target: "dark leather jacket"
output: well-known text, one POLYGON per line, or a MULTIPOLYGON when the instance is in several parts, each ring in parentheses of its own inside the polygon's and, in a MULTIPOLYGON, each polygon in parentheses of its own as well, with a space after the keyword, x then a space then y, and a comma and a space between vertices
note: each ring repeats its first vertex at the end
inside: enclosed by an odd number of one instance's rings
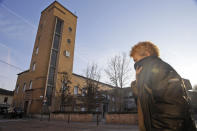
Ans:
POLYGON ((138 98, 140 102, 143 114, 146 131, 196 131, 195 124, 191 117, 191 113, 189 101, 184 85, 180 76, 171 66, 163 61, 159 58, 155 56, 149 56, 135 63, 135 68, 143 67, 141 71, 137 77, 137 84, 138 98))

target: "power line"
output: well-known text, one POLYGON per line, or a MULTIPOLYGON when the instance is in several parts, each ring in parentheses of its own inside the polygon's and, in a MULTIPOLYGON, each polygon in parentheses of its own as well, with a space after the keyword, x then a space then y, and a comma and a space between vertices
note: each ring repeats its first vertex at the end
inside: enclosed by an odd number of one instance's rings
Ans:
POLYGON ((26 23, 32 27, 34 29, 36 29, 36 26, 30 22, 22 16, 19 15, 13 11, 5 5, 4 4, 0 4, 0 6, 7 10, 8 12, 17 17, 21 19, 26 23))
POLYGON ((0 59, 0 62, 8 65, 12 67, 21 71, 22 71, 24 70, 14 65, 10 64, 7 62, 0 59))

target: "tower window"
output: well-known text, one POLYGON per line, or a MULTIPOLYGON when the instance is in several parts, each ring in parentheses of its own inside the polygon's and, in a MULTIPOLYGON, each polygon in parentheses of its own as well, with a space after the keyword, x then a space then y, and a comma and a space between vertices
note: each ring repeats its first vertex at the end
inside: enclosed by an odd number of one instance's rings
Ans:
POLYGON ((68 51, 64 51, 64 54, 66 57, 70 57, 70 52, 68 51))
POLYGON ((50 64, 49 67, 50 67, 48 73, 48 80, 46 93, 47 101, 48 105, 51 105, 52 95, 53 90, 54 86, 54 78, 55 76, 57 55, 59 51, 59 45, 61 42, 61 35, 62 31, 63 21, 57 18, 56 17, 55 31, 53 41, 51 56, 50 64))
POLYGON ((54 50, 52 50, 51 58, 51 62, 50 65, 54 67, 56 66, 57 56, 57 54, 58 52, 54 50))
POLYGON ((67 39, 67 43, 70 44, 71 42, 71 40, 69 39, 67 39))
POLYGON ((39 51, 39 48, 37 46, 36 49, 35 54, 37 55, 39 51))
POLYGON ((36 63, 33 63, 32 70, 32 71, 36 71, 35 70, 36 63))
POLYGON ((29 88, 30 89, 32 89, 32 81, 30 79, 29 88))
POLYGON ((49 71, 48 80, 48 84, 53 85, 54 83, 54 78, 55 72, 55 68, 51 67, 49 71))
POLYGON ((58 20, 57 19, 56 28, 56 33, 61 34, 62 21, 58 20))
POLYGON ((68 29, 69 32, 72 32, 72 28, 70 26, 68 29))

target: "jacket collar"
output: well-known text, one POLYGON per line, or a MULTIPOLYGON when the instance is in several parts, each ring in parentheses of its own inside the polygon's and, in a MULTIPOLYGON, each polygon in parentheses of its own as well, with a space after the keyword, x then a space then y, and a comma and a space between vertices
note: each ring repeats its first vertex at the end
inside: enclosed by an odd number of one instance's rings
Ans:
POLYGON ((136 62, 134 65, 135 70, 138 68, 136 67, 140 67, 143 66, 146 62, 152 60, 150 59, 159 58, 156 56, 148 56, 136 62))

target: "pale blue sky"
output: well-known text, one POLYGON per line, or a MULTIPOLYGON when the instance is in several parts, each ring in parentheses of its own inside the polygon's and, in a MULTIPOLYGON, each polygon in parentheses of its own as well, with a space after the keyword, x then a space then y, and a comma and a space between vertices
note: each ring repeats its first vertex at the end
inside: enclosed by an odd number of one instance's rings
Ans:
MULTIPOLYGON (((78 16, 77 32, 76 36, 75 47, 74 72, 78 74, 83 74, 84 70, 89 63, 93 62, 97 63, 101 68, 105 68, 108 59, 112 56, 121 52, 125 52, 129 54, 130 48, 139 41, 149 40, 155 43, 160 48, 161 54, 161 58, 173 66, 182 77, 189 79, 193 85, 197 84, 197 63, 196 59, 197 55, 197 0, 58 0, 59 2, 78 16)), ((25 70, 29 68, 32 52, 41 11, 54 1, 52 0, 0 0, 0 59, 6 62, 25 70)), ((0 88, 14 90, 17 76, 15 75, 22 71, 0 62, 0 88)), ((133 73, 131 79, 135 78, 133 73)), ((101 80, 105 82, 106 78, 101 80)), ((131 64, 133 67, 133 63, 131 60, 131 64)))

